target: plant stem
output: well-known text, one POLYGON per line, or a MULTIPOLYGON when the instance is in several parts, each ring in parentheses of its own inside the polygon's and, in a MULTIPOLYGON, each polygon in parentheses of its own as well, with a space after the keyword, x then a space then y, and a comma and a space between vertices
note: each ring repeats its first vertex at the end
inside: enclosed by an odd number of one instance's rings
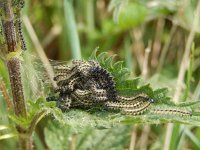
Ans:
POLYGON ((142 51, 144 51, 144 44, 142 40, 143 34, 143 33, 142 29, 138 28, 137 28, 135 29, 134 29, 131 35, 132 36, 132 40, 134 41, 132 45, 132 50, 135 56, 135 57, 137 60, 139 67, 139 68, 142 73, 144 57, 141 52, 142 51))
POLYGON ((44 116, 48 113, 47 110, 42 110, 42 111, 36 114, 33 118, 31 123, 29 127, 29 130, 28 130, 30 137, 34 131, 37 124, 44 116))
POLYGON ((91 32, 94 31, 95 27, 94 22, 94 1, 92 0, 86 0, 86 17, 88 30, 91 32))
POLYGON ((70 145, 69 150, 76 150, 76 143, 77 137, 75 133, 72 137, 72 139, 70 141, 70 145))
MULTIPOLYGON (((14 57, 7 60, 7 65, 9 73, 11 86, 12 89, 13 99, 15 114, 18 116, 26 117, 26 109, 24 99, 22 82, 21 78, 20 65, 20 59, 16 57, 14 57)), ((3 20, 2 18, 3 29, 4 28, 5 37, 7 42, 8 50, 8 54, 15 52, 17 53, 17 47, 15 33, 15 29, 13 21, 14 16, 12 10, 10 3, 11 4, 10 0, 8 0, 4 7, 5 16, 3 20)))
POLYGON ((164 28, 165 24, 165 22, 164 18, 159 18, 157 22, 157 24, 155 36, 155 40, 153 41, 152 50, 151 66, 153 68, 154 68, 159 64, 158 60, 161 48, 161 41, 162 43, 161 38, 164 28))
MULTIPOLYGON (((21 68, 21 63, 19 58, 15 56, 12 57, 11 57, 7 60, 7 64, 10 80, 11 87, 12 91, 13 101, 15 114, 18 116, 22 117, 26 117, 28 115, 27 114, 24 97, 23 88, 21 77, 20 66, 21 68)), ((11 0, 6 0, 3 7, 3 15, 2 23, 4 31, 6 42, 7 40, 7 46, 8 48, 7 55, 15 54, 19 53, 18 51, 16 39, 16 35, 15 31, 14 20, 13 22, 14 16, 13 11, 11 5, 11 0)), ((32 147, 32 144, 31 137, 25 137, 21 135, 26 133, 26 131, 20 126, 16 126, 16 128, 19 134, 19 140, 20 148, 24 150, 33 148, 32 147)))
POLYGON ((148 137, 151 130, 151 129, 150 125, 144 125, 142 133, 140 137, 140 143, 139 147, 141 147, 138 149, 143 150, 147 150, 148 148, 147 149, 148 145, 148 137))
POLYGON ((150 55, 152 42, 150 41, 149 40, 148 46, 145 50, 144 60, 143 61, 142 72, 142 76, 144 79, 145 81, 148 77, 149 69, 148 67, 149 55, 150 55))
POLYGON ((8 93, 7 92, 5 85, 3 81, 3 80, 0 79, 0 91, 1 91, 3 96, 5 100, 9 110, 13 110, 13 104, 8 93))
POLYGON ((137 134, 136 130, 137 132, 137 127, 139 126, 135 125, 134 125, 132 129, 131 136, 131 140, 129 146, 129 150, 134 150, 136 146, 136 140, 137 134))
POLYGON ((63 0, 64 10, 65 21, 68 34, 68 37, 71 50, 73 58, 74 59, 81 59, 81 54, 80 43, 78 34, 75 20, 74 12, 72 4, 73 3, 69 0, 63 0))
POLYGON ((172 39, 175 32, 177 28, 177 25, 175 24, 173 24, 172 28, 171 28, 169 36, 163 47, 161 51, 161 53, 157 69, 157 72, 160 72, 164 64, 165 59, 170 45, 172 39))
POLYGON ((44 67, 47 72, 51 82, 54 88, 58 87, 57 86, 54 80, 53 81, 54 73, 54 72, 48 59, 40 42, 32 26, 28 17, 26 16, 24 16, 23 19, 24 23, 28 33, 29 34, 34 46, 35 46, 36 50, 36 51, 42 62, 44 67))

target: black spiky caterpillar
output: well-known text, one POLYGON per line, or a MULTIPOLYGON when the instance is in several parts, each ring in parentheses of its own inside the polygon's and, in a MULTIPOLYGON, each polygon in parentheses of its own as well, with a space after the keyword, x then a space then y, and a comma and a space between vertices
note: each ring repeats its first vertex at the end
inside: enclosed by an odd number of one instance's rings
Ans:
POLYGON ((113 78, 109 72, 105 69, 99 66, 92 68, 90 72, 91 72, 91 76, 94 78, 95 82, 98 82, 100 86, 100 88, 106 89, 107 93, 108 100, 109 99, 115 101, 117 100, 117 93, 115 89, 115 81, 114 83, 113 78))
MULTIPOLYGON (((143 113, 149 108, 150 104, 154 102, 154 100, 150 98, 145 94, 139 94, 135 96, 130 97, 126 97, 118 95, 115 85, 115 80, 114 82, 113 77, 105 68, 101 67, 99 63, 93 60, 86 61, 82 60, 73 60, 71 66, 63 65, 58 65, 54 67, 56 74, 54 79, 59 87, 54 91, 59 94, 58 95, 57 105, 64 111, 65 111, 71 108, 91 108, 97 105, 99 105, 108 110, 118 110, 124 114, 138 115, 143 113)), ((47 100, 51 100, 50 98, 47 100)))

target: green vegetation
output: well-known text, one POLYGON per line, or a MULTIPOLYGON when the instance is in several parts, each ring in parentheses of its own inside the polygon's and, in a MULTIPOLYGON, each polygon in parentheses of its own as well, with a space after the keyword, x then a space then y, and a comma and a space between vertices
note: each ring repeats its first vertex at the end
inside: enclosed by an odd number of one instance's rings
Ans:
POLYGON ((4 8, 4 1, 0 1, 0 14, 1 18, 0 31, 0 143, 1 149, 16 149, 20 143, 20 149, 30 149, 29 138, 33 138, 34 149, 68 149, 72 150, 97 149, 111 149, 115 150, 130 149, 200 149, 200 108, 200 47, 199 43, 200 9, 200 1, 196 0, 189 1, 173 0, 165 1, 159 0, 155 1, 141 0, 65 0, 59 1, 53 0, 35 1, 27 0, 23 9, 21 9, 22 0, 12 0, 11 8, 15 15, 14 20, 21 16, 23 24, 23 31, 28 50, 20 53, 20 38, 16 35, 16 48, 9 47, 9 42, 5 35, 5 22, 9 16, 4 8), (122 95, 131 96, 140 93, 146 93, 155 101, 144 114, 135 116, 123 115, 118 112, 109 112, 101 108, 95 108, 87 110, 74 109, 64 113, 57 107, 55 102, 47 102, 46 97, 52 94, 52 83, 50 79, 53 75, 51 64, 67 63, 73 59, 95 59, 113 75, 117 90, 122 95), (16 71, 16 67, 8 65, 15 59, 23 64, 18 71, 23 82, 23 93, 19 81, 17 86, 8 80, 13 77, 12 71, 8 73, 8 69, 16 71), (17 98, 12 96, 13 89, 18 89, 13 93, 20 97, 20 103, 16 105, 17 98), (192 112, 191 116, 177 112, 192 112), (169 110, 164 112, 154 110, 169 110), (23 108, 21 112, 17 108, 23 108))

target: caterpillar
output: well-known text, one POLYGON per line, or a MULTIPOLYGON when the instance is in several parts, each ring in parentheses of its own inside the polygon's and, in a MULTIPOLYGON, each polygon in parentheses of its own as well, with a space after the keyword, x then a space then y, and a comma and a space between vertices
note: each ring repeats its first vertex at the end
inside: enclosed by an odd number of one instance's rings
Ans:
POLYGON ((187 110, 183 110, 175 108, 168 109, 166 108, 167 109, 155 108, 151 110, 152 113, 157 114, 166 114, 167 116, 167 114, 171 115, 184 116, 192 116, 192 112, 187 110))
POLYGON ((143 93, 141 93, 135 96, 129 97, 119 96, 118 95, 117 100, 121 102, 126 102, 124 101, 128 102, 137 100, 144 101, 148 101, 148 100, 152 102, 153 104, 154 100, 152 99, 147 95, 143 93))
MULTIPOLYGON (((56 65, 58 66, 53 66, 53 70, 54 69, 57 76, 61 76, 70 74, 71 68, 69 66, 65 65, 56 65)), ((56 79, 56 76, 55 77, 56 79)))
MULTIPOLYGON (((122 114, 134 115, 138 115, 141 114, 147 110, 149 108, 150 104, 154 102, 153 99, 150 98, 145 95, 146 96, 142 96, 142 94, 138 94, 140 95, 128 98, 130 100, 128 101, 109 102, 105 102, 107 103, 105 104, 106 108, 115 110, 119 110, 123 113, 122 114)), ((126 98, 124 97, 120 97, 124 99, 126 98)))
POLYGON ((128 109, 130 108, 126 109, 122 109, 122 114, 133 115, 139 115, 145 112, 145 110, 146 112, 149 107, 151 103, 150 101, 145 101, 147 102, 143 103, 144 104, 139 107, 134 109, 128 109))
POLYGON ((113 78, 109 72, 105 69, 101 67, 97 66, 92 68, 91 67, 90 73, 91 71, 91 76, 93 77, 95 81, 99 83, 100 87, 101 88, 106 89, 107 93, 107 96, 109 100, 111 100, 116 101, 117 99, 117 93, 115 89, 115 81, 114 83, 113 78))
POLYGON ((64 96, 66 97, 60 97, 60 100, 56 102, 59 103, 56 105, 60 106, 58 107, 65 111, 66 109, 67 111, 70 107, 71 102, 71 98, 68 96, 64 96))
POLYGON ((19 39, 21 44, 21 49, 23 50, 27 50, 26 43, 24 37, 24 35, 22 31, 22 22, 20 18, 19 17, 16 21, 17 28, 18 32, 19 39))

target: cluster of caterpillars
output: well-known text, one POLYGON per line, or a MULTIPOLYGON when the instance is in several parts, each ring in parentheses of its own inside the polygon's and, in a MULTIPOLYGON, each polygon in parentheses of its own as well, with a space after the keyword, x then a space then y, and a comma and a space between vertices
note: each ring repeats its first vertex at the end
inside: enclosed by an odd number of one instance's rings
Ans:
MULTIPOLYGON (((145 94, 139 94, 135 96, 129 97, 120 96, 116 90, 115 83, 111 74, 107 70, 100 66, 99 62, 92 60, 87 61, 81 60, 73 60, 71 66, 63 65, 58 65, 54 66, 55 74, 54 80, 56 81, 58 87, 55 90, 56 93, 58 93, 57 103, 58 107, 64 111, 68 110, 72 108, 91 108, 95 106, 99 105, 108 110, 115 110, 119 111, 124 114, 139 115, 146 111, 149 107, 149 106, 155 101, 145 94)), ((51 100, 50 98, 47 100, 51 100)))

